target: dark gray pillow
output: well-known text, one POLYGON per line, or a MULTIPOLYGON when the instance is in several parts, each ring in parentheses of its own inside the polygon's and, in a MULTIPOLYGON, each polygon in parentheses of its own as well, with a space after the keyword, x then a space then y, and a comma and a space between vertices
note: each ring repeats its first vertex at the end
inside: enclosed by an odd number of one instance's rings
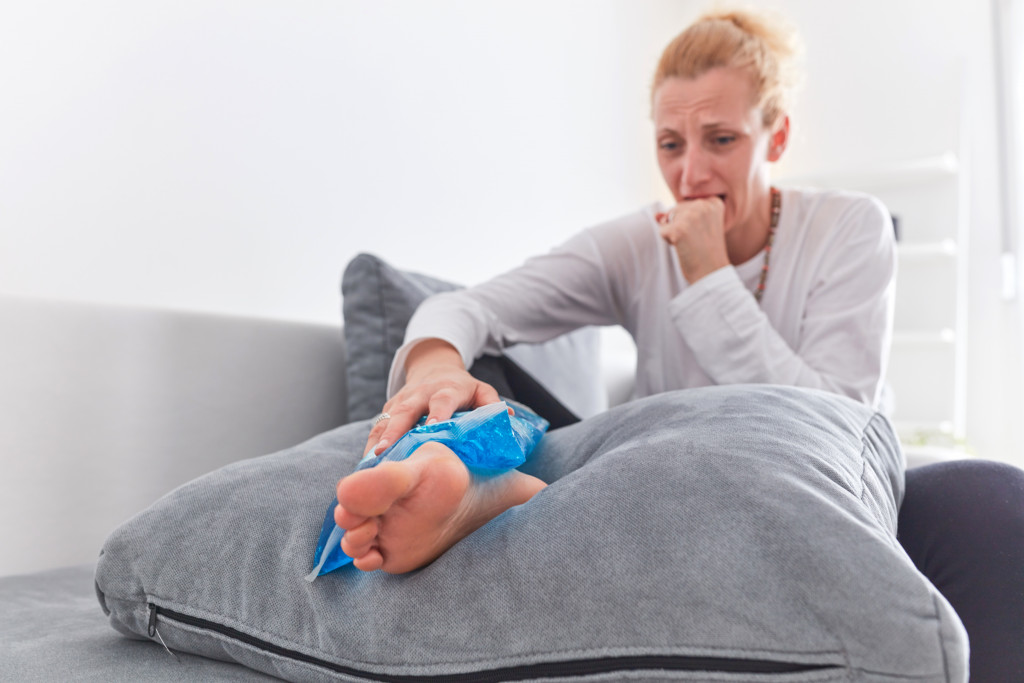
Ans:
POLYGON ((395 353, 402 344, 408 322, 420 303, 433 294, 458 289, 457 285, 424 275, 398 271, 377 257, 367 254, 359 254, 349 263, 343 275, 342 284, 344 332, 347 356, 348 407, 350 420, 355 421, 374 416, 386 400, 386 386, 391 363, 395 353))
MULTIPOLYGON (((392 359, 403 342, 408 322, 419 305, 432 294, 461 289, 458 285, 425 275, 395 269, 376 256, 360 253, 346 267, 342 282, 344 330, 347 355, 348 418, 354 421, 375 416, 385 402, 388 376, 392 359)), ((543 344, 525 344, 508 350, 503 360, 481 359, 469 370, 480 379, 495 385, 501 394, 529 405, 555 425, 560 426, 605 409, 607 400, 599 371, 599 346, 596 328, 585 328, 543 344), (505 379, 509 372, 517 377, 505 379)))
POLYGON ((761 385, 717 387, 669 393, 631 403, 549 434, 524 469, 552 483, 526 504, 509 509, 420 571, 398 576, 345 569, 306 583, 324 511, 337 479, 356 465, 370 422, 347 425, 279 454, 233 464, 176 490, 114 532, 105 545, 96 573, 97 592, 114 628, 131 637, 166 643, 169 648, 231 661, 295 681, 709 680, 724 681, 966 681, 967 634, 949 605, 916 569, 895 539, 904 462, 888 421, 849 399, 821 392, 761 385))

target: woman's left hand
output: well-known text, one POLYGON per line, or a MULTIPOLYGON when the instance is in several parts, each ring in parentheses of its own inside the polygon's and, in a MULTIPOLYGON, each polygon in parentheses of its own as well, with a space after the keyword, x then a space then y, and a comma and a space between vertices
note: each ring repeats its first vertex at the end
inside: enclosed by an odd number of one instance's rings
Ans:
POLYGON ((659 214, 655 217, 659 221, 661 237, 676 249, 684 277, 691 284, 714 271, 729 264, 724 228, 724 203, 718 196, 682 201, 666 214, 659 214))

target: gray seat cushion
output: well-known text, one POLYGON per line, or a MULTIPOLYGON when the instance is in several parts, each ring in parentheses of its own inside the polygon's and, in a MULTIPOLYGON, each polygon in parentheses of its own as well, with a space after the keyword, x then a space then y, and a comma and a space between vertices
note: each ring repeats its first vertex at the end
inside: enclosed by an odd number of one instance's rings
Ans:
POLYGON ((631 403, 549 434, 524 468, 552 484, 526 504, 509 509, 420 571, 398 576, 344 569, 307 584, 304 578, 335 481, 355 466, 370 423, 351 424, 282 453, 230 465, 171 493, 117 530, 106 543, 97 570, 97 587, 114 628, 134 638, 163 639, 170 648, 233 661, 291 680, 577 680, 966 681, 967 644, 964 629, 948 604, 915 568, 896 541, 895 527, 903 480, 902 453, 887 421, 854 401, 821 392, 768 386, 727 386, 668 393, 631 403))
POLYGON ((174 658, 161 647, 154 647, 148 642, 122 638, 110 628, 105 617, 97 608, 93 579, 96 566, 88 564, 29 574, 0 577, 0 681, 49 683, 63 681, 78 683, 177 683, 183 681, 201 681, 205 683, 270 681, 279 680, 231 663, 180 653, 174 658))

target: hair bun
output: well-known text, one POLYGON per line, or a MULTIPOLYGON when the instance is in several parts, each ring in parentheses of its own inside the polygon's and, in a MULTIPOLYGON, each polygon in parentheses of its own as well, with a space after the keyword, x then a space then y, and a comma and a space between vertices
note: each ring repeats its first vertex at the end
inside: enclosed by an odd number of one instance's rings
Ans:
POLYGON ((672 77, 695 78, 715 67, 731 67, 750 71, 755 86, 757 101, 767 124, 773 123, 779 115, 791 109, 793 97, 803 75, 797 63, 803 51, 799 35, 795 28, 777 15, 746 10, 716 10, 704 14, 675 38, 663 51, 652 84, 652 96, 664 80, 672 77))

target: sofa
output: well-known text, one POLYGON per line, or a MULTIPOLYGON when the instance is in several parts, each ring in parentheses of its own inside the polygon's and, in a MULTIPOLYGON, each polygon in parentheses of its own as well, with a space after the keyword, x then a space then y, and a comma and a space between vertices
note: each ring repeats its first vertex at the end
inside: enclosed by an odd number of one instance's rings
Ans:
MULTIPOLYGON (((347 422, 345 348, 341 326, 244 318, 236 316, 0 296, 0 316, 5 332, 0 339, 0 456, 3 460, 0 494, 4 549, 0 561, 0 674, 0 680, 259 680, 265 676, 235 664, 166 651, 151 644, 125 639, 112 630, 97 604, 92 582, 95 557, 109 531, 163 494, 200 475, 239 460, 285 448, 347 422)), ((629 394, 628 360, 621 353, 607 360, 604 375, 610 405, 622 402, 629 394)), ((923 464, 945 456, 907 452, 908 466, 923 464)))

